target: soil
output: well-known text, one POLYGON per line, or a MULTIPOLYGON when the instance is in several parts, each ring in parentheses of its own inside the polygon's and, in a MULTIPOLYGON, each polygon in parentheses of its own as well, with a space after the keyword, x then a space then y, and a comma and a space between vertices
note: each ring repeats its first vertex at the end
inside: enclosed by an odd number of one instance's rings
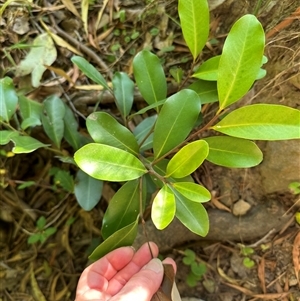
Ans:
MULTIPOLYGON (((299 264, 300 242, 299 226, 294 217, 299 208, 299 197, 290 192, 285 182, 291 172, 299 173, 300 166, 294 166, 282 175, 279 170, 270 175, 270 167, 258 167, 247 170, 231 170, 206 163, 193 175, 196 182, 203 183, 211 192, 214 199, 206 206, 211 215, 211 232, 205 240, 182 233, 182 229, 171 227, 157 236, 149 223, 148 233, 160 245, 162 257, 171 256, 176 260, 178 267, 176 281, 181 296, 200 298, 205 301, 216 300, 224 301, 253 300, 300 300, 299 264), (186 280, 190 272, 189 267, 182 263, 185 249, 192 249, 196 254, 196 260, 206 265, 207 271, 194 287, 189 287, 186 280), (236 202, 250 205, 242 217, 233 215, 236 202), (280 183, 275 184, 278 189, 273 190, 276 173, 280 174, 280 183), (252 254, 244 255, 245 247, 251 250, 252 254), (247 260, 255 265, 246 268, 247 260), (165 240, 173 238, 166 246, 165 240)), ((50 151, 41 149, 32 153, 8 157, 0 157, 0 301, 47 300, 51 301, 74 300, 78 278, 88 263, 87 257, 100 241, 102 216, 109 200, 117 188, 105 184, 101 202, 92 211, 86 212, 79 207, 73 194, 67 194, 59 187, 55 186, 49 173, 50 167, 57 166, 67 169, 69 165, 60 163, 50 151), (36 222, 41 215, 46 217, 47 227, 54 226, 58 231, 44 243, 28 244, 27 239, 36 229, 36 222), (20 190, 16 187, 24 181, 35 181, 36 185, 20 190)), ((0 65, 1 76, 10 75, 19 88, 26 87, 31 77, 17 77, 8 68, 11 64, 7 50, 17 65, 27 52, 22 49, 8 48, 20 41, 30 43, 39 32, 42 18, 52 31, 81 51, 91 60, 109 81, 112 72, 123 71, 132 74, 132 59, 135 52, 150 45, 164 63, 166 75, 172 66, 180 66, 184 71, 189 69, 191 60, 178 27, 171 19, 177 19, 177 1, 166 2, 125 0, 127 1, 107 1, 98 32, 93 29, 102 4, 94 3, 89 11, 89 37, 85 33, 80 18, 73 15, 66 6, 67 1, 40 4, 35 0, 30 13, 25 6, 13 3, 6 8, 0 18, 0 39, 2 46, 0 65), (117 29, 131 33, 138 32, 138 37, 128 44, 124 38, 111 33, 117 29), (126 11, 126 21, 122 23, 112 17, 117 10, 126 11), (149 33, 152 27, 160 28, 159 36, 153 37, 149 33)), ((220 53, 223 41, 232 23, 242 15, 255 12, 265 28, 267 39, 266 55, 270 59, 266 66, 269 75, 257 83, 239 104, 261 102, 285 104, 295 108, 300 108, 299 46, 300 34, 299 9, 297 1, 257 1, 261 6, 251 2, 228 0, 211 12, 211 41, 217 39, 218 44, 208 43, 203 53, 203 60, 220 53)), ((64 99, 68 96, 80 114, 87 116, 97 106, 98 94, 94 92, 77 90, 65 81, 58 85, 53 79, 50 71, 46 71, 43 78, 44 85, 32 91, 31 96, 38 101, 55 92, 64 99)), ((76 79, 77 73, 70 61, 72 53, 67 49, 57 45, 59 55, 54 66, 68 72, 76 79)), ((109 96, 104 96, 101 108, 113 114, 117 111, 109 96)), ((40 129, 32 133, 42 141, 48 141, 40 129)), ((141 107, 140 97, 137 93, 135 100, 135 110, 141 107)), ((145 238, 141 234, 135 245, 140 245, 145 238)), ((260 147, 267 153, 269 146, 263 143, 260 147)), ((85 122, 79 118, 83 132, 85 122)), ((67 145, 62 145, 65 152, 70 151, 67 145)), ((175 89, 170 83, 169 94, 175 89)), ((78 2, 75 7, 80 11, 80 6, 78 2)), ((281 164, 275 160, 271 165, 281 164)), ((9 151, 10 145, 4 148, 9 151)))

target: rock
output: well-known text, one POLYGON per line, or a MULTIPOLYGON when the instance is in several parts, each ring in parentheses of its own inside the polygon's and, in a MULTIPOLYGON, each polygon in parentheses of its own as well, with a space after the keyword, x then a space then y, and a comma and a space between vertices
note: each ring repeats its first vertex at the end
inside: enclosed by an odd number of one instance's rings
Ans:
MULTIPOLYGON (((247 215, 237 217, 228 212, 212 209, 208 210, 210 225, 209 233, 205 238, 201 237, 193 233, 184 226, 175 218, 171 224, 167 228, 162 231, 156 229, 151 220, 147 221, 145 224, 145 228, 149 241, 153 241, 158 245, 161 252, 168 252, 173 248, 184 244, 190 241, 208 240, 219 241, 249 241, 258 239, 267 234, 270 230, 275 229, 275 231, 281 230, 283 226, 289 220, 291 216, 290 214, 285 214, 286 210, 280 202, 276 200, 267 201, 267 200, 250 209, 247 215)), ((142 225, 139 225, 138 234, 133 246, 138 249, 146 240, 142 225)))
POLYGON ((250 210, 251 206, 249 203, 241 199, 233 205, 233 214, 236 216, 242 216, 244 215, 250 210))
POLYGON ((291 140, 287 141, 277 141, 268 142, 264 150, 264 159, 262 163, 259 167, 262 178, 262 182, 265 194, 268 194, 276 192, 288 191, 288 185, 292 182, 296 181, 300 181, 300 140, 291 140))

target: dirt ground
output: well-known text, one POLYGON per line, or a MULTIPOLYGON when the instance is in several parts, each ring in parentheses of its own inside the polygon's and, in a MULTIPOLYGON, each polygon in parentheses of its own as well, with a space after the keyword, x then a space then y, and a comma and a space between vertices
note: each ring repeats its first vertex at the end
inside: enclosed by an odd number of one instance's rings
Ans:
MULTIPOLYGON (((212 193, 213 199, 207 206, 216 216, 211 225, 221 237, 215 236, 210 239, 188 239, 177 233, 179 240, 161 252, 163 257, 172 256, 178 264, 177 285, 182 297, 196 297, 206 301, 274 300, 293 301, 300 300, 299 264, 300 260, 300 241, 299 226, 294 216, 299 209, 299 196, 293 194, 286 188, 270 193, 265 189, 261 168, 234 171, 206 164, 194 173, 195 181, 204 184, 212 193), (232 213, 234 203, 244 199, 252 208, 267 208, 264 216, 255 222, 257 227, 256 236, 247 236, 251 226, 231 232, 246 233, 242 236, 228 237, 224 236, 218 218, 225 213, 230 230, 231 219, 237 229, 245 226, 232 213), (207 271, 195 287, 189 287, 186 281, 190 268, 182 263, 185 249, 192 249, 196 254, 196 260, 206 265, 207 271), (265 231, 275 212, 283 212, 279 229, 265 231), (252 268, 246 267, 245 258, 253 264, 252 268), (249 249, 251 254, 245 254, 245 246, 249 249)), ((66 301, 73 300, 79 275, 88 263, 87 257, 100 241, 102 215, 115 188, 105 183, 101 202, 90 212, 83 211, 77 203, 73 194, 67 193, 55 185, 48 171, 55 166, 70 168, 57 160, 53 154, 45 150, 39 150, 32 153, 7 158, 0 155, 0 301, 26 301, 33 300, 66 301), (36 222, 41 215, 46 217, 47 227, 55 227, 58 231, 43 243, 28 244, 27 239, 36 229, 36 222), (36 185, 20 190, 16 187, 24 181, 35 181, 36 185)), ((52 1, 33 1, 31 10, 26 6, 14 3, 6 8, 0 18, 0 68, 1 76, 8 75, 14 78, 14 82, 20 89, 30 78, 15 78, 13 71, 4 72, 12 64, 6 55, 8 51, 17 65, 26 53, 24 49, 8 48, 21 41, 30 43, 41 29, 41 18, 59 36, 67 43, 78 49, 99 68, 108 81, 113 71, 124 71, 132 74, 132 57, 139 50, 150 45, 164 63, 166 75, 172 66, 180 66, 184 71, 189 69, 191 58, 183 41, 178 25, 172 20, 177 18, 177 1, 127 1, 105 1, 100 28, 96 33, 93 28, 103 1, 92 3, 89 13, 89 37, 85 34, 80 17, 71 13, 66 5, 67 1, 56 2, 52 1), (112 17, 117 10, 124 10, 127 18, 122 23, 112 17), (116 29, 125 30, 133 37, 130 41, 124 36, 115 34, 116 29), (149 33, 154 27, 159 29, 159 34, 154 36, 149 33)), ((296 108, 300 108, 300 68, 300 8, 296 1, 262 1, 260 6, 246 2, 229 0, 212 11, 210 42, 217 39, 218 43, 208 43, 203 53, 203 60, 220 53, 224 38, 233 22, 243 14, 256 12, 266 31, 267 45, 265 53, 269 60, 266 66, 269 75, 254 86, 241 103, 265 102, 285 104, 296 108)), ((53 79, 51 73, 47 71, 43 80, 47 83, 34 91, 34 96, 40 101, 53 92, 65 97, 61 89, 68 95, 78 111, 86 116, 93 110, 98 100, 96 92, 70 89, 66 81, 58 85, 53 79)), ((57 47, 59 54, 54 66, 63 69, 71 75, 75 72, 70 61, 71 52, 61 45, 57 47)), ((108 96, 102 101, 101 109, 114 113, 115 109, 108 96)), ((33 134, 44 142, 48 139, 38 130, 33 134)), ((140 100, 137 94, 135 107, 139 110, 140 100)), ((80 2, 74 4, 80 13, 80 2)), ((83 130, 85 121, 79 120, 83 130)))

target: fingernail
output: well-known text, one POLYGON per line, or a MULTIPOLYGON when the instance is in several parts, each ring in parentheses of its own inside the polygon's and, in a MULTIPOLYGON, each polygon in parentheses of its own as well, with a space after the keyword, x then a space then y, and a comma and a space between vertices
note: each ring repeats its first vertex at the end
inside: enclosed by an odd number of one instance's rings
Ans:
POLYGON ((155 273, 159 273, 163 272, 163 267, 162 263, 159 259, 155 258, 153 259, 146 265, 145 265, 143 269, 146 269, 154 271, 155 273))

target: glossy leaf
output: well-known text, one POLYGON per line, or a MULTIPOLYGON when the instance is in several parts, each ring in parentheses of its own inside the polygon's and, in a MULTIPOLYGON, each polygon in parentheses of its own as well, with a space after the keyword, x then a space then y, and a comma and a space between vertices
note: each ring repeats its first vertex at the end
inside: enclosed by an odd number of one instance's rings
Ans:
POLYGON ((153 133, 149 134, 151 130, 155 129, 154 128, 154 125, 157 119, 157 115, 153 115, 144 119, 144 120, 137 125, 133 132, 134 135, 140 147, 140 151, 144 151, 152 148, 153 142, 153 133))
POLYGON ((5 121, 8 122, 15 112, 17 108, 18 101, 18 97, 15 91, 12 78, 6 77, 2 79, 0 79, 0 120, 1 118, 5 121))
POLYGON ((57 53, 56 48, 53 41, 51 37, 48 33, 42 33, 35 38, 33 42, 33 46, 27 55, 16 68, 16 76, 23 76, 31 73, 32 83, 32 87, 40 87, 40 81, 45 70, 46 70, 46 66, 51 66, 54 61, 55 61, 57 57, 57 53))
POLYGON ((168 164, 166 172, 166 177, 181 178, 187 176, 196 170, 203 162, 207 156, 209 151, 208 144, 203 140, 198 140, 188 144, 179 150, 172 158, 168 164))
POLYGON ((214 126, 212 128, 217 131, 234 137, 257 140, 275 140, 300 139, 300 111, 286 106, 265 104, 256 104, 242 107, 230 113, 214 126))
POLYGON ((159 158, 178 145, 183 142, 193 128, 200 112, 201 106, 200 99, 196 92, 186 89, 184 89, 168 98, 162 108, 157 120, 154 131, 153 147, 155 158, 159 158))
POLYGON ((0 131, 0 145, 5 145, 9 143, 11 139, 12 138, 20 135, 19 134, 19 133, 15 131, 3 130, 4 131, 0 131))
POLYGON ((133 82, 126 73, 122 72, 116 72, 113 77, 112 81, 113 85, 113 90, 115 98, 116 104, 122 116, 124 117, 128 116, 131 110, 133 102, 134 94, 134 84, 133 82))
POLYGON ((137 234, 138 226, 138 216, 137 219, 132 223, 117 231, 109 237, 97 247, 89 257, 90 260, 95 261, 101 258, 108 253, 116 249, 117 248, 124 246, 131 246, 135 239, 137 234))
POLYGON ((86 60, 82 57, 78 56, 73 56, 71 60, 85 75, 96 83, 103 86, 104 88, 109 89, 110 89, 104 78, 97 69, 86 60))
POLYGON ((205 209, 201 203, 194 202, 175 192, 176 208, 176 217, 192 232, 201 236, 206 236, 208 232, 209 228, 209 224, 208 215, 205 209))
POLYGON ((245 15, 234 24, 227 37, 224 45, 223 50, 219 64, 218 77, 218 90, 220 106, 220 111, 227 107, 238 100, 248 92, 257 77, 262 61, 265 42, 265 35, 261 24, 254 15, 245 15))
POLYGON ((23 95, 19 95, 19 102, 20 112, 23 120, 21 124, 21 128, 25 130, 29 127, 34 127, 42 124, 41 121, 41 117, 43 108, 41 104, 38 102, 27 98, 23 95))
POLYGON ((101 198, 103 186, 103 182, 99 180, 93 178, 84 172, 80 170, 79 169, 76 175, 76 180, 74 190, 75 195, 78 203, 85 211, 89 211, 91 210, 97 205, 101 198))
POLYGON ((178 5, 178 11, 183 34, 184 38, 189 49, 192 54, 194 61, 200 53, 204 46, 207 41, 209 32, 209 9, 207 0, 179 0, 178 5))
POLYGON ((166 98, 167 96, 167 85, 163 68, 158 57, 147 50, 143 50, 134 57, 133 64, 133 69, 135 80, 141 94, 149 105, 154 104, 166 98))
POLYGON ((65 105, 65 114, 63 119, 64 123, 64 138, 73 148, 75 150, 79 149, 81 145, 81 137, 78 131, 78 124, 77 120, 76 120, 73 112, 69 107, 65 105))
POLYGON ((191 201, 201 203, 209 201, 211 199, 211 195, 209 191, 204 187, 198 184, 193 183, 189 182, 176 182, 172 184, 173 186, 178 192, 191 201))
POLYGON ((27 136, 12 136, 11 139, 13 142, 15 146, 13 147, 12 152, 16 154, 27 153, 33 152, 35 150, 42 147, 46 147, 49 146, 49 145, 41 143, 41 142, 31 137, 27 136))
POLYGON ((113 197, 110 201, 107 209, 104 215, 102 225, 102 235, 103 239, 106 239, 114 233, 135 221, 139 213, 140 200, 139 197, 139 180, 134 180, 126 183, 115 193, 113 197))
POLYGON ((255 143, 251 141, 243 139, 233 137, 221 136, 217 136, 213 137, 203 138, 209 144, 209 153, 206 159, 211 162, 215 164, 231 168, 247 168, 255 166, 259 164, 263 159, 263 155, 261 151, 255 143))
POLYGON ((138 154, 138 145, 136 140, 133 134, 127 128, 123 126, 118 122, 112 116, 105 112, 95 112, 88 116, 86 123, 89 132, 94 141, 100 143, 116 147, 127 151, 133 154, 138 154))
POLYGON ((176 209, 175 201, 175 197, 173 193, 170 188, 166 185, 164 185, 159 191, 156 195, 153 201, 151 212, 151 217, 153 222, 157 229, 161 230, 165 228, 171 223, 174 218, 176 209))
POLYGON ((45 131, 48 136, 54 143, 59 149, 60 144, 64 134, 64 123, 63 119, 65 114, 65 106, 63 102, 60 98, 55 95, 53 95, 46 98, 43 103, 44 105, 44 110, 46 115, 42 115, 42 121, 43 127, 45 131))
POLYGON ((141 161, 131 154, 123 150, 110 146, 102 144, 95 143, 91 143, 84 146, 77 151, 74 156, 75 161, 82 170, 91 176, 97 179, 111 181, 127 181, 135 179, 140 177, 147 172, 147 171, 141 161))
POLYGON ((188 85, 188 89, 190 89, 196 92, 200 98, 201 102, 201 104, 217 102, 218 101, 217 84, 216 82, 210 81, 198 80, 189 86, 188 85))
POLYGON ((210 81, 216 81, 218 77, 218 69, 221 56, 220 55, 211 58, 206 61, 197 69, 193 75, 193 77, 195 77, 199 79, 210 81))

